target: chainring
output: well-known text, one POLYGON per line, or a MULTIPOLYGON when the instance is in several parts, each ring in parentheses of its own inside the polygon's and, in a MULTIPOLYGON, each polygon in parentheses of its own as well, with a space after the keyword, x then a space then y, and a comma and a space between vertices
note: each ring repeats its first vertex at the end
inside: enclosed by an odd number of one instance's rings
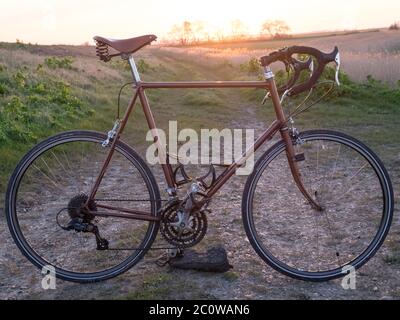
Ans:
POLYGON ((180 211, 178 211, 176 207, 172 207, 163 214, 163 218, 161 224, 160 231, 165 240, 169 243, 179 248, 186 248, 191 247, 199 243, 204 237, 207 231, 208 224, 207 221, 207 217, 205 213, 201 211, 196 212, 191 215, 189 221, 189 225, 187 229, 182 229, 179 227, 171 224, 177 223, 179 221, 179 217, 180 211))

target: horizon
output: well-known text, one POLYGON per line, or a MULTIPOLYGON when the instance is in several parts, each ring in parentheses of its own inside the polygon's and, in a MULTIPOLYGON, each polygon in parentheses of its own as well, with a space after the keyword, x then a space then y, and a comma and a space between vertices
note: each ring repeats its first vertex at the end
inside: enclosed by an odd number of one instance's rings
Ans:
POLYGON ((316 0, 308 0, 305 4, 290 0, 283 3, 271 2, 267 5, 264 0, 248 0, 244 8, 242 2, 204 0, 200 3, 190 0, 184 1, 172 0, 168 2, 149 0, 145 2, 122 0, 112 5, 103 0, 88 0, 83 2, 75 0, 65 1, 38 0, 34 2, 26 0, 7 0, 1 4, 0 16, 4 27, 0 31, 0 42, 15 42, 17 39, 25 43, 36 43, 46 45, 66 44, 71 45, 93 44, 92 36, 99 35, 112 38, 128 38, 145 34, 155 34, 161 42, 167 39, 173 27, 187 21, 204 25, 202 33, 214 38, 218 35, 228 38, 233 35, 233 24, 240 20, 239 27, 245 35, 259 35, 262 23, 268 20, 284 20, 290 28, 290 34, 300 34, 324 32, 331 32, 385 28, 400 19, 400 2, 396 0, 382 0, 377 7, 376 1, 348 0, 337 0, 330 8, 316 0), (138 4, 141 11, 137 13, 138 4), (265 11, 258 9, 265 7, 265 11))

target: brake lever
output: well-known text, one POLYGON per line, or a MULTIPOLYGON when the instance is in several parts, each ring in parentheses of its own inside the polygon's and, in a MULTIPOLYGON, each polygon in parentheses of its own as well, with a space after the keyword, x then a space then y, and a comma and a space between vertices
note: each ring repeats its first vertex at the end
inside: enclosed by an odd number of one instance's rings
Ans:
POLYGON ((310 67, 309 65, 310 77, 311 77, 314 71, 314 61, 311 57, 310 59, 311 59, 310 67))
MULTIPOLYGON (((278 93, 283 93, 282 98, 283 100, 286 95, 288 95, 293 86, 294 85, 295 85, 300 76, 301 72, 308 69, 310 72, 310 77, 311 77, 314 71, 314 64, 313 60, 310 56, 307 61, 301 61, 294 58, 290 57, 290 59, 280 60, 285 63, 285 67, 287 71, 292 67, 294 74, 292 78, 288 81, 288 83, 278 89, 278 93)), ((265 104, 267 100, 270 96, 270 93, 268 92, 263 99, 261 103, 263 105, 265 104)))
POLYGON ((340 56, 340 52, 338 52, 335 58, 336 70, 335 77, 335 81, 338 86, 342 85, 341 84, 339 78, 341 62, 340 56))

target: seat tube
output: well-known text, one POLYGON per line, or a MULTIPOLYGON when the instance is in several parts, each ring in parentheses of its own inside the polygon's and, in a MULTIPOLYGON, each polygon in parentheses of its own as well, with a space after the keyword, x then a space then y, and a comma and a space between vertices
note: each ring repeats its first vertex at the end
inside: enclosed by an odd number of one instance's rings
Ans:
POLYGON ((172 168, 168 161, 168 155, 166 151, 166 147, 160 139, 160 138, 156 124, 146 95, 144 89, 140 86, 138 89, 138 94, 142 107, 149 128, 153 137, 153 140, 157 148, 158 155, 165 178, 168 186, 167 191, 171 196, 176 194, 176 185, 174 180, 172 168))

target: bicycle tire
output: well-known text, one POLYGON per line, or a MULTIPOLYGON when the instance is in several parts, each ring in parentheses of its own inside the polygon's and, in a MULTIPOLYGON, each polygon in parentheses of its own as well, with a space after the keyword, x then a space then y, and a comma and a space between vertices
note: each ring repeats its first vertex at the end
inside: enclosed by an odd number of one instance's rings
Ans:
MULTIPOLYGON (((278 259, 261 243, 255 227, 252 209, 252 202, 257 182, 264 170, 268 168, 268 164, 279 154, 286 151, 285 145, 283 141, 279 141, 263 154, 257 162, 252 173, 247 179, 243 194, 242 203, 242 217, 245 230, 248 238, 252 246, 259 256, 270 266, 277 271, 293 278, 308 281, 320 282, 342 277, 346 275, 343 268, 338 268, 324 271, 310 272, 293 268, 278 259)), ((366 263, 377 251, 383 243, 389 231, 393 215, 394 200, 392 185, 388 174, 381 160, 377 157, 373 151, 364 144, 354 138, 342 133, 328 130, 312 130, 303 132, 298 136, 305 141, 313 139, 322 139, 345 144, 363 156, 373 168, 379 179, 383 193, 384 202, 381 222, 378 231, 369 245, 363 252, 349 263, 356 270, 366 263)))
MULTIPOLYGON (((39 268, 43 268, 44 266, 51 265, 31 248, 27 242, 20 228, 16 214, 15 206, 16 196, 21 179, 31 163, 43 153, 55 146, 72 141, 88 141, 100 143, 108 137, 105 134, 94 131, 68 131, 52 136, 36 145, 21 159, 10 178, 6 194, 5 207, 5 211, 10 232, 15 242, 20 250, 27 259, 39 268)), ((139 262, 150 248, 157 235, 159 227, 159 221, 149 222, 149 227, 142 243, 141 250, 138 250, 121 263, 111 268, 99 272, 85 273, 72 272, 55 267, 56 277, 68 281, 84 283, 102 281, 116 276, 126 271, 139 262)), ((152 205, 151 215, 158 216, 161 205, 160 194, 158 186, 154 177, 150 169, 141 157, 130 147, 125 143, 119 140, 116 144, 116 149, 136 165, 149 187, 151 198, 155 200, 152 205)))

